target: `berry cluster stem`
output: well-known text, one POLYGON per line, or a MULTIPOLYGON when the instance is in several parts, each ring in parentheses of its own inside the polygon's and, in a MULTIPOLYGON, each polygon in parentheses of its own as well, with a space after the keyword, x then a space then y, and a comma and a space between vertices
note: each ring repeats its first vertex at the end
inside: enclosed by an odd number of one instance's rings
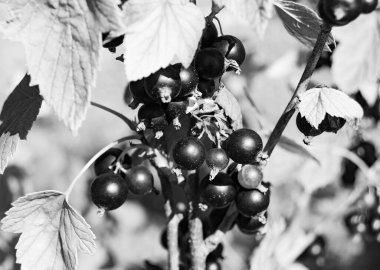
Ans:
POLYGON ((331 30, 331 26, 328 24, 323 24, 322 26, 316 42, 312 51, 300 80, 285 110, 282 114, 278 121, 267 142, 264 148, 263 153, 269 157, 272 153, 288 123, 292 117, 296 109, 296 105, 298 100, 298 95, 303 92, 306 91, 312 75, 315 69, 319 59, 325 47, 327 41, 329 37, 331 30))

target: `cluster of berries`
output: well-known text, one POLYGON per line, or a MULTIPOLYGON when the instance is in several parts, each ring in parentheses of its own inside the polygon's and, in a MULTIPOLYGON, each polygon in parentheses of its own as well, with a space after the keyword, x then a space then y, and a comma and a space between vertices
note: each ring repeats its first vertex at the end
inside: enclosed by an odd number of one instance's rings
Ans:
POLYGON ((111 148, 99 157, 94 164, 94 169, 96 176, 91 185, 91 197, 94 204, 102 210, 113 210, 118 208, 126 201, 128 192, 138 195, 145 195, 154 191, 153 180, 153 176, 147 167, 142 165, 132 166, 132 159, 128 154, 124 154, 122 150, 118 148, 111 148))

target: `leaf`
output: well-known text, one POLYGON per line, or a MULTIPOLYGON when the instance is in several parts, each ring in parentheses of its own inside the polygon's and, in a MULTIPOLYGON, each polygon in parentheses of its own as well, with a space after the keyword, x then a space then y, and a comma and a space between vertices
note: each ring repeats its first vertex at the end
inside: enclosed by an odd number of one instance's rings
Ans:
POLYGON ((126 50, 124 54, 127 79, 130 81, 135 81, 147 76, 152 73, 171 64, 180 63, 187 68, 193 59, 195 53, 205 24, 205 20, 201 11, 198 7, 186 0, 129 0, 123 5, 124 15, 124 21, 127 27, 124 43, 126 46, 126 50))
MULTIPOLYGON (((278 0, 274 2, 275 9, 284 26, 288 32, 302 43, 308 47, 313 48, 319 34, 322 24, 322 20, 318 16, 316 12, 309 8, 301 4, 291 1, 282 0, 278 0)), ((328 39, 327 44, 335 44, 334 37, 330 34, 328 39)), ((330 50, 327 45, 324 50, 330 50)))
POLYGON ((8 97, 4 103, 0 116, 1 123, 0 128, 0 149, 1 153, 0 172, 3 173, 9 159, 14 153, 17 147, 19 139, 26 140, 27 135, 38 115, 43 100, 40 94, 37 86, 29 87, 30 79, 30 75, 25 75, 21 82, 16 87, 12 93, 8 97))
POLYGON ((55 191, 43 191, 29 194, 16 200, 10 210, 6 212, 6 217, 2 219, 2 230, 14 233, 21 233, 16 249, 17 262, 22 264, 22 269, 35 270, 74 270, 77 266, 77 254, 78 250, 86 253, 92 254, 95 247, 95 237, 86 221, 69 205, 65 198, 65 194, 55 191))
POLYGON ((218 0, 218 5, 224 5, 226 9, 230 10, 236 17, 242 20, 248 24, 257 34, 262 39, 266 29, 270 18, 272 18, 273 12, 273 0, 218 0))
POLYGON ((216 97, 215 102, 224 109, 225 113, 232 121, 232 128, 235 130, 242 128, 242 114, 239 103, 232 93, 225 87, 221 87, 216 97))
POLYGON ((0 23, 0 30, 4 33, 6 38, 23 42, 25 48, 27 61, 31 78, 31 85, 39 85, 42 96, 69 128, 75 133, 84 119, 90 100, 90 92, 95 83, 96 75, 99 64, 99 52, 101 48, 101 32, 119 31, 122 26, 120 20, 119 9, 116 0, 94 0, 90 1, 58 0, 0 0, 0 3, 6 3, 8 8, 8 18, 0 23))
POLYGON ((359 104, 353 99, 343 92, 332 88, 324 87, 319 88, 314 88, 307 91, 303 93, 299 96, 300 102, 298 106, 301 116, 305 117, 306 119, 313 127, 318 128, 319 124, 322 122, 325 117, 326 113, 327 113, 333 116, 344 118, 349 121, 356 119, 361 119, 363 116, 363 110, 359 104))
POLYGON ((339 45, 334 52, 333 57, 332 72, 334 80, 340 89, 349 94, 354 93, 359 89, 369 104, 374 104, 378 96, 379 96, 377 82, 380 78, 380 12, 375 12, 361 17, 341 29, 337 29, 335 33, 339 41, 339 45))
POLYGON ((279 146, 288 151, 305 157, 313 160, 317 163, 320 164, 320 163, 319 159, 304 147, 303 146, 292 139, 290 138, 285 136, 281 136, 279 142, 279 146))

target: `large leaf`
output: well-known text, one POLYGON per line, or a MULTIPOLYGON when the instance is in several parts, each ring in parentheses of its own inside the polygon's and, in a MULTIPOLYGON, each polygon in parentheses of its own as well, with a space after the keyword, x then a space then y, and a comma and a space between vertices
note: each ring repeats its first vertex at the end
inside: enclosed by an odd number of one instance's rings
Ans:
POLYGON ((159 69, 175 63, 181 63, 187 68, 192 61, 205 25, 205 20, 201 11, 198 7, 186 0, 129 0, 123 5, 124 15, 124 20, 127 27, 125 38, 126 50, 124 54, 127 79, 133 81, 146 77, 159 69))
MULTIPOLYGON (((291 1, 282 0, 278 0, 274 3, 275 5, 275 9, 281 20, 284 26, 288 32, 302 43, 310 48, 313 48, 318 36, 321 29, 322 21, 318 16, 316 12, 309 8, 301 4, 291 1)), ((334 39, 331 34, 328 39, 328 44, 334 44, 334 39)), ((329 50, 327 46, 324 49, 329 50)))
POLYGON ((242 113, 240 108, 240 104, 234 96, 226 87, 222 86, 219 91, 216 97, 215 102, 222 107, 225 113, 232 121, 232 126, 234 130, 242 128, 242 113))
POLYGON ((334 80, 340 89, 348 93, 355 93, 359 88, 369 104, 374 104, 379 94, 377 82, 380 78, 380 12, 378 11, 361 17, 344 27, 337 29, 334 34, 339 41, 339 45, 334 52, 333 57, 332 71, 334 80))
POLYGON ((78 250, 89 254, 93 253, 95 246, 94 241, 95 237, 86 221, 69 205, 65 198, 65 194, 55 191, 44 191, 27 195, 15 201, 12 208, 6 213, 6 217, 2 219, 2 230, 14 233, 21 233, 16 249, 17 262, 22 264, 22 269, 33 270, 75 270, 77 266, 77 256, 78 250))
POLYGON ((15 152, 19 139, 25 140, 29 131, 31 128, 38 114, 43 100, 40 94, 37 86, 29 87, 30 79, 30 75, 25 75, 23 79, 10 95, 9 95, 4 104, 0 116, 1 123, 0 128, 0 171, 2 174, 9 160, 9 159, 15 152))
POLYGON ((122 28, 116 0, 94 0, 90 1, 74 0, 0 0, 0 3, 6 3, 8 8, 8 16, 5 20, 0 22, 0 30, 10 39, 23 42, 25 47, 28 66, 32 78, 31 85, 39 85, 41 93, 49 105, 51 105, 60 118, 76 133, 84 118, 90 101, 90 90, 94 87, 99 60, 99 51, 101 47, 101 32, 118 31, 122 28))
POLYGON ((313 127, 318 128, 319 124, 323 121, 327 113, 332 116, 344 118, 349 121, 356 119, 361 119, 363 116, 363 110, 359 104, 353 99, 343 92, 332 88, 324 87, 319 88, 314 88, 307 91, 303 93, 299 96, 300 102, 298 106, 301 116, 305 117, 306 119, 313 127))

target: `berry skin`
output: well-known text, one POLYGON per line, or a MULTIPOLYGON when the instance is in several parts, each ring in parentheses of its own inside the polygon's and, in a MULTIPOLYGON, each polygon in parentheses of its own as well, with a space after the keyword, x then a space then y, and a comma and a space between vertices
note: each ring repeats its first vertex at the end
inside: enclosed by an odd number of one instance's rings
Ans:
POLYGON ((258 154, 263 148, 263 143, 261 138, 255 131, 248 129, 240 129, 233 132, 229 137, 226 143, 225 149, 227 154, 231 159, 237 163, 242 164, 250 164, 254 163, 258 154))
POLYGON ((215 41, 218 36, 218 32, 216 27, 214 23, 212 22, 207 22, 206 20, 206 24, 204 30, 203 28, 203 32, 201 40, 201 46, 202 48, 211 46, 211 44, 215 41))
POLYGON ((202 143, 199 139, 192 137, 188 137, 183 139, 176 143, 173 150, 173 158, 176 163, 182 168, 188 170, 194 170, 199 168, 203 163, 205 159, 205 151, 204 147, 202 143))
POLYGON ((322 19, 327 22, 334 26, 341 26, 345 25, 354 20, 359 16, 362 10, 362 0, 320 0, 318 6, 319 13, 322 19))
POLYGON ((145 79, 145 89, 147 93, 151 98, 157 102, 167 103, 179 95, 182 86, 181 83, 181 79, 179 73, 180 72, 178 66, 169 66, 164 69, 159 70, 145 79))
POLYGON ((137 195, 145 195, 150 193, 153 189, 153 181, 154 181, 152 173, 145 167, 143 166, 138 166, 133 168, 127 173, 126 177, 128 185, 129 190, 133 193, 137 195))
POLYGON ((153 118, 157 118, 165 115, 165 113, 161 106, 158 104, 148 104, 150 105, 144 104, 139 108, 138 115, 137 115, 139 120, 141 121, 146 120, 152 120, 153 118))
POLYGON ((246 215, 244 216, 252 217, 263 211, 267 210, 270 200, 270 192, 269 188, 268 191, 264 193, 256 189, 251 189, 253 190, 242 190, 238 192, 236 200, 236 204, 237 208, 241 214, 246 215))
POLYGON ((183 101, 175 101, 168 103, 165 109, 166 116, 168 120, 168 121, 172 122, 173 125, 176 130, 177 128, 177 130, 181 128, 181 124, 179 120, 179 117, 185 114, 186 114, 187 104, 187 102, 183 101))
POLYGON ((346 121, 344 118, 332 116, 328 114, 327 113, 324 119, 321 123, 319 128, 325 132, 329 132, 336 133, 345 125, 346 121))
POLYGON ((110 166, 111 167, 115 165, 118 158, 121 154, 122 150, 118 148, 112 148, 108 150, 97 159, 94 163, 94 170, 96 175, 101 175, 101 174, 109 172, 111 170, 110 166))
POLYGON ((129 89, 131 93, 134 98, 134 103, 152 104, 155 101, 150 97, 149 97, 145 90, 145 86, 144 81, 142 78, 141 80, 135 81, 130 82, 129 87, 129 89))
POLYGON ((305 117, 302 117, 300 113, 297 115, 296 122, 297 128, 298 128, 301 133, 302 133, 307 137, 314 137, 319 135, 323 133, 324 132, 320 129, 317 129, 312 126, 311 125, 306 119, 305 117))
POLYGON ((247 164, 242 167, 238 174, 238 181, 241 186, 246 189, 252 189, 257 188, 260 184, 263 178, 263 174, 260 168, 254 165, 247 164))
POLYGON ((378 4, 378 0, 361 0, 362 2, 362 8, 361 13, 366 14, 368 14, 375 10, 378 4))
POLYGON ((227 59, 231 60, 235 60, 238 64, 240 66, 244 62, 246 55, 245 49, 244 46, 241 41, 237 38, 233 36, 229 35, 226 35, 218 37, 212 45, 212 47, 217 48, 227 59))
POLYGON ((212 97, 214 94, 216 90, 216 88, 214 80, 202 79, 200 79, 198 85, 198 91, 200 91, 202 93, 202 97, 205 98, 212 97))
POLYGON ((91 197, 94 204, 100 208, 107 210, 112 210, 116 209, 122 205, 127 199, 128 189, 126 181, 119 175, 112 172, 108 172, 100 175, 95 178, 91 185, 91 197))
POLYGON ((208 175, 201 182, 200 187, 201 191, 201 195, 205 202, 209 205, 215 208, 222 208, 226 207, 235 199, 237 191, 233 181, 229 175, 223 173, 219 173, 211 182, 208 175))
MULTIPOLYGON (((265 224, 260 216, 257 215, 253 217, 247 217, 243 215, 239 214, 237 218, 236 223, 239 229, 242 233, 250 235, 255 234, 262 228, 265 224)), ((267 215, 267 213, 265 213, 265 215, 264 219, 266 219, 267 215)))
POLYGON ((185 97, 189 95, 197 86, 199 81, 199 78, 194 67, 192 66, 191 65, 188 69, 182 68, 179 75, 180 75, 180 81, 181 79, 182 88, 179 97, 185 97))
POLYGON ((218 78, 222 76, 224 71, 224 57, 222 53, 218 50, 214 48, 206 48, 199 51, 195 58, 195 67, 197 71, 199 76, 204 79, 208 79, 210 80, 218 78))
POLYGON ((226 168, 229 162, 229 159, 226 153, 223 149, 219 148, 213 148, 209 150, 208 151, 206 155, 206 164, 212 169, 216 168, 214 169, 222 170, 226 168))

